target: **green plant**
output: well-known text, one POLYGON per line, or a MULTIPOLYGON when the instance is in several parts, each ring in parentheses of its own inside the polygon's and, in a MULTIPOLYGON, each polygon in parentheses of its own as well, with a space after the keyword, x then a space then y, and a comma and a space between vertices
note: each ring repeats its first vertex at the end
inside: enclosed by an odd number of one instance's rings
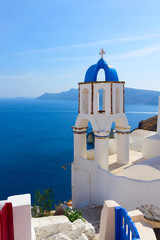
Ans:
POLYGON ((54 194, 52 189, 51 188, 45 189, 44 189, 42 194, 40 190, 38 192, 36 189, 34 199, 35 201, 32 207, 31 212, 33 217, 41 217, 50 215, 50 211, 51 211, 54 200, 53 201, 54 194))
POLYGON ((74 222, 75 220, 80 219, 83 221, 85 221, 82 216, 82 211, 75 209, 76 208, 72 209, 66 208, 63 214, 67 217, 69 217, 67 218, 71 221, 69 222, 74 222))

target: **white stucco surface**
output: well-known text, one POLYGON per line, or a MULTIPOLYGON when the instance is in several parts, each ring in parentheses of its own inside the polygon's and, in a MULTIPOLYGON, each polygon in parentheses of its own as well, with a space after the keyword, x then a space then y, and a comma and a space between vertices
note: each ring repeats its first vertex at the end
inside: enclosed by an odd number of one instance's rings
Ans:
POLYGON ((117 139, 115 138, 113 139, 109 139, 109 155, 115 154, 117 151, 117 139))
POLYGON ((129 152, 129 162, 126 164, 119 164, 117 161, 117 154, 110 155, 109 158, 109 171, 114 174, 117 175, 125 168, 129 166, 133 165, 137 163, 145 161, 147 159, 142 158, 142 153, 140 152, 135 151, 131 150, 129 152))
POLYGON ((155 157, 160 156, 160 96, 159 98, 159 108, 157 124, 157 132, 151 136, 149 136, 143 139, 142 143, 142 147, 143 157, 147 158, 148 159, 154 158, 155 157))
POLYGON ((153 132, 141 130, 136 130, 130 134, 130 128, 128 125, 128 121, 124 111, 124 82, 100 82, 92 83, 89 82, 85 83, 80 83, 79 87, 80 91, 79 100, 80 111, 74 127, 74 162, 72 165, 72 199, 73 207, 80 208, 88 205, 99 204, 103 204, 104 201, 112 199, 128 210, 132 210, 141 205, 146 203, 155 205, 160 207, 160 195, 157 190, 160 186, 160 181, 159 170, 153 163, 141 165, 146 159, 160 156, 160 136, 153 132), (94 151, 87 152, 86 139, 86 132, 89 120, 92 126, 95 138, 95 147, 94 151), (103 105, 103 110, 99 111, 99 90, 102 89, 104 94, 103 105), (113 122, 115 123, 116 139, 110 140, 108 138, 113 122))
POLYGON ((156 190, 159 189, 160 183, 160 179, 156 180, 148 181, 137 180, 131 179, 124 177, 116 176, 104 170, 99 168, 98 173, 96 173, 100 176, 99 178, 99 182, 104 183, 106 184, 99 184, 99 192, 97 193, 98 203, 102 202, 102 198, 107 200, 112 199, 119 203, 120 205, 128 210, 132 210, 137 208, 139 206, 146 203, 155 205, 160 208, 160 198, 159 191, 156 190))
POLYGON ((151 180, 160 179, 160 157, 155 157, 157 158, 150 159, 145 161, 141 163, 140 163, 127 167, 124 169, 119 173, 118 174, 119 176, 123 176, 134 179, 150 181, 151 180))
POLYGON ((143 157, 147 158, 148 159, 153 158, 159 156, 160 156, 160 137, 159 135, 155 133, 154 135, 147 137, 143 139, 143 143, 142 147, 143 157))
POLYGON ((25 194, 23 195, 17 195, 8 197, 8 199, 6 200, 0 201, 0 211, 4 205, 8 202, 12 203, 13 213, 13 219, 14 235, 14 239, 17 240, 36 240, 34 231, 33 230, 31 235, 31 205, 30 194, 25 194))
POLYGON ((103 208, 101 212, 100 227, 99 239, 102 240, 115 240, 115 207, 120 205, 115 202, 116 201, 108 200, 110 201, 105 201, 103 205, 103 208))
POLYGON ((11 202, 13 207, 13 215, 14 233, 14 239, 17 240, 31 240, 31 198, 30 194, 25 194, 23 195, 19 195, 8 197, 8 202, 11 202))
POLYGON ((143 165, 134 165, 136 166, 132 166, 125 169, 117 175, 122 176, 134 179, 143 180, 150 181, 148 180, 160 179, 160 171, 152 167, 143 165))
POLYGON ((149 223, 152 221, 147 221, 144 217, 142 213, 138 210, 135 210, 128 212, 128 214, 131 218, 135 225, 139 234, 141 240, 156 240, 156 237, 151 224, 149 223))
POLYGON ((119 176, 113 174, 105 170, 100 167, 95 167, 94 161, 87 160, 80 157, 75 165, 74 163, 72 166, 74 169, 75 176, 73 173, 72 185, 73 201, 73 207, 81 208, 87 205, 94 204, 103 204, 104 201, 112 199, 119 203, 120 205, 128 210, 132 210, 137 208, 139 206, 146 203, 155 205, 160 208, 160 195, 158 190, 160 186, 160 179, 152 180, 148 181, 132 179, 127 177, 119 176), (79 172, 83 172, 83 178, 78 178, 79 172), (78 185, 76 184, 78 181, 78 185))
POLYGON ((142 142, 144 138, 151 136, 155 134, 155 132, 146 130, 138 129, 134 130, 130 135, 130 150, 132 150, 142 152, 142 142))
POLYGON ((141 240, 157 240, 157 239, 154 232, 152 228, 149 224, 144 221, 138 221, 140 222, 135 222, 135 225, 139 234, 141 240))

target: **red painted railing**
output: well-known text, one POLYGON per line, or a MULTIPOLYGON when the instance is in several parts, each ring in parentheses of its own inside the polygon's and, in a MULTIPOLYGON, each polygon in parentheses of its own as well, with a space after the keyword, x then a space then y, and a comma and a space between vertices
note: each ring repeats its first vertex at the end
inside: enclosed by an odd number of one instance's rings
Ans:
POLYGON ((0 212, 0 240, 14 240, 14 236, 13 223, 13 216, 12 203, 6 203, 0 212))

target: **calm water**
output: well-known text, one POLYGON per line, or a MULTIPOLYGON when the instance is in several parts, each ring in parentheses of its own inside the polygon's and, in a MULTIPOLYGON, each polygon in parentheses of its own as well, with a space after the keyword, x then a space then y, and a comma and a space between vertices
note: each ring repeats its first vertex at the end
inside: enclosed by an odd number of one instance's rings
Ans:
MULTIPOLYGON (((73 159, 73 135, 71 127, 74 125, 77 116, 78 102, 64 101, 45 101, 35 100, 1 99, 0 102, 0 178, 1 182, 0 187, 0 199, 6 199, 10 195, 27 193, 31 193, 33 195, 36 189, 53 188, 55 191, 55 202, 67 200, 71 199, 71 194, 70 165, 68 165, 65 171, 62 166, 68 163, 71 163, 73 159)), ((158 106, 134 105, 126 105, 126 113, 130 125, 133 129, 137 127, 140 120, 146 119, 157 114, 158 110, 158 106)))

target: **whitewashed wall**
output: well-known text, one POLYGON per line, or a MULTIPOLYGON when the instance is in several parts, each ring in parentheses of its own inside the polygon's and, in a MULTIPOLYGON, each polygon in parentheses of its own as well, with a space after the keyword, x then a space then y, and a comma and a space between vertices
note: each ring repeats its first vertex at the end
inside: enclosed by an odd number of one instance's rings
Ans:
POLYGON ((141 129, 137 129, 133 131, 130 135, 130 150, 139 151, 137 152, 142 152, 142 147, 143 139, 150 136, 155 135, 155 132, 141 129))
POLYGON ((31 240, 31 198, 30 194, 26 194, 22 195, 17 195, 9 197, 8 197, 7 201, 12 203, 13 211, 13 215, 14 233, 14 239, 17 240, 31 240))
POLYGON ((98 185, 97 188, 98 192, 97 197, 97 203, 102 203, 106 200, 110 200, 111 199, 119 203, 120 205, 128 210, 132 210, 135 209, 143 204, 152 204, 160 208, 160 196, 159 192, 160 184, 160 179, 156 180, 150 181, 135 180, 123 177, 120 177, 112 174, 100 168, 97 168, 97 174, 99 177, 98 185))
POLYGON ((114 139, 109 139, 109 155, 115 154, 117 151, 117 139, 116 138, 114 139))
POLYGON ((142 148, 143 157, 148 159, 153 158, 159 156, 160 156, 160 136, 157 134, 155 134, 153 135, 143 139, 142 148))
POLYGON ((155 205, 160 208, 160 196, 159 192, 160 184, 160 179, 151 181, 146 181, 130 179, 128 178, 114 175, 98 166, 95 166, 94 161, 90 161, 79 157, 77 164, 72 164, 72 171, 77 174, 72 175, 72 183, 73 205, 74 207, 79 208, 91 204, 102 204, 106 200, 113 200, 119 203, 120 205, 128 210, 132 210, 139 206, 146 203, 155 205))

